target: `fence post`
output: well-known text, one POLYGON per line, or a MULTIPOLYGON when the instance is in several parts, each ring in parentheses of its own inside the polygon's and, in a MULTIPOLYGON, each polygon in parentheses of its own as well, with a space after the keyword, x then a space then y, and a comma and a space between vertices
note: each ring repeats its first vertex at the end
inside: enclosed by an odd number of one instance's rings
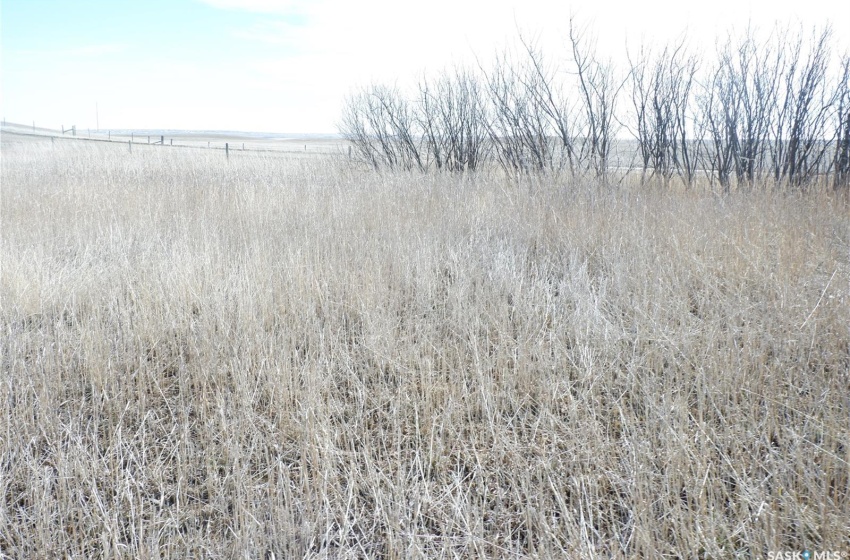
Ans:
POLYGON ((160 145, 164 145, 164 135, 161 135, 160 145))
POLYGON ((229 144, 227 143, 225 143, 225 150, 226 158, 229 159, 229 144))
POLYGON ((112 141, 111 140, 111 131, 112 130, 108 131, 108 140, 112 141))
POLYGON ((244 151, 245 149, 245 145, 243 141, 242 146, 242 150, 244 151))
POLYGON ((148 136, 147 139, 147 143, 150 144, 150 136, 148 136))
POLYGON ((173 146, 173 139, 174 138, 170 139, 170 145, 173 146))
POLYGON ((76 125, 72 125, 72 134, 75 138, 76 136, 76 125))
POLYGON ((132 141, 131 139, 128 143, 129 152, 132 153, 132 141))

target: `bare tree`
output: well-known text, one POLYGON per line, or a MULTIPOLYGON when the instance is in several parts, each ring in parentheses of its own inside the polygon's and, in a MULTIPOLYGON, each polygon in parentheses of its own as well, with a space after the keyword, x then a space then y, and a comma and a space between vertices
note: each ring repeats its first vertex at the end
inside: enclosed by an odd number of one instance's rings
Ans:
POLYGON ((834 151, 832 164, 833 186, 836 190, 841 189, 850 192, 850 55, 844 55, 841 62, 836 89, 834 96, 836 102, 834 151))
POLYGON ((380 169, 384 157, 380 145, 371 129, 368 116, 368 93, 364 91, 352 94, 344 102, 341 120, 338 124, 338 128, 341 134, 351 145, 354 151, 353 155, 354 159, 365 163, 376 170, 380 169))
POLYGON ((544 172, 557 168, 551 149, 551 127, 544 110, 540 106, 542 95, 538 90, 542 87, 540 76, 524 62, 517 62, 510 52, 505 51, 497 57, 491 69, 484 74, 489 103, 489 117, 487 121, 487 131, 497 159, 503 168, 510 172, 544 172))
POLYGON ((416 121, 409 103, 397 89, 379 85, 373 85, 349 97, 346 101, 339 127, 342 134, 353 146, 359 159, 377 170, 383 167, 409 170, 416 169, 422 171, 426 170, 427 160, 422 156, 421 135, 416 128, 416 121))
POLYGON ((528 65, 524 84, 529 95, 533 96, 535 109, 543 112, 549 124, 549 128, 557 139, 558 153, 552 153, 552 167, 559 170, 566 167, 571 175, 575 175, 577 155, 576 143, 577 127, 576 104, 564 91, 563 84, 556 80, 557 71, 548 66, 543 54, 532 41, 528 41, 520 34, 519 39, 525 50, 528 65))
POLYGON ((692 185, 700 164, 700 151, 701 143, 696 132, 696 120, 693 115, 693 91, 700 62, 698 56, 694 54, 684 54, 683 50, 677 49, 677 53, 671 62, 669 74, 671 94, 673 101, 674 128, 676 139, 673 144, 673 160, 679 174, 688 186, 692 185))
POLYGON ((813 180, 821 170, 827 150, 826 127, 835 100, 827 90, 827 72, 831 31, 827 28, 818 34, 814 34, 811 46, 807 49, 801 32, 791 46, 788 65, 783 77, 782 96, 772 132, 774 177, 777 183, 786 181, 793 186, 802 186, 813 180))
POLYGON ((726 193, 730 192, 735 160, 739 144, 737 127, 740 110, 740 101, 735 84, 735 77, 730 71, 730 65, 722 60, 710 71, 707 81, 703 86, 699 102, 699 107, 701 124, 707 136, 704 160, 708 161, 708 169, 712 184, 716 179, 726 193))
POLYGON ((761 178, 769 151, 769 134, 774 118, 778 93, 778 88, 786 58, 781 47, 785 40, 785 32, 774 36, 774 40, 759 42, 750 27, 735 51, 725 53, 721 59, 730 66, 728 71, 734 78, 735 95, 740 101, 740 109, 738 128, 739 145, 735 157, 735 170, 738 183, 752 185, 761 178))
POLYGON ((573 18, 569 20, 569 42, 581 100, 583 123, 583 131, 579 159, 599 178, 606 180, 609 168, 609 161, 613 146, 613 141, 616 135, 614 114, 617 98, 625 82, 615 76, 613 65, 610 61, 600 61, 595 52, 595 41, 585 35, 585 31, 577 29, 573 18))
POLYGON ((347 98, 339 127, 352 146, 353 157, 375 169, 434 170, 462 173, 479 169, 486 160, 494 160, 510 173, 589 173, 606 182, 611 169, 618 126, 624 126, 636 137, 643 176, 658 177, 667 184, 677 175, 688 186, 702 170, 725 191, 772 179, 774 183, 802 187, 826 175, 836 188, 850 188, 850 63, 846 55, 841 59, 835 88, 831 84, 830 29, 812 32, 811 38, 779 28, 762 41, 751 27, 740 38, 729 37, 716 48, 717 59, 702 72, 702 60, 686 48, 684 38, 654 54, 644 49, 629 59, 629 75, 621 80, 611 62, 599 58, 593 39, 570 18, 566 59, 547 58, 535 42, 519 35, 520 49, 504 49, 481 75, 462 68, 422 78, 412 102, 396 88, 373 84, 347 98), (627 83, 631 111, 627 124, 617 115, 619 95, 627 83))
POLYGON ((486 155, 487 145, 487 130, 482 81, 470 71, 463 69, 455 69, 453 73, 444 72, 433 81, 425 77, 420 81, 417 111, 417 118, 424 137, 425 145, 431 160, 437 169, 455 173, 475 170, 480 166, 486 155))
POLYGON ((684 40, 674 45, 666 47, 658 56, 652 57, 645 49, 641 49, 637 59, 629 58, 630 69, 629 78, 631 103, 634 110, 635 127, 631 131, 637 141, 643 175, 660 176, 666 184, 674 174, 678 173, 688 185, 692 183, 698 163, 698 145, 690 139, 693 127, 691 109, 692 90, 698 66, 697 57, 685 53, 684 40))
POLYGON ((702 121, 710 141, 705 152, 711 162, 710 171, 727 192, 734 178, 737 185, 752 185, 761 180, 769 162, 775 161, 771 148, 776 146, 775 135, 782 136, 781 125, 777 121, 777 109, 781 81, 789 61, 788 53, 782 49, 788 34, 778 31, 765 41, 759 41, 751 27, 739 40, 729 37, 718 47, 718 60, 703 88, 700 108, 702 121))

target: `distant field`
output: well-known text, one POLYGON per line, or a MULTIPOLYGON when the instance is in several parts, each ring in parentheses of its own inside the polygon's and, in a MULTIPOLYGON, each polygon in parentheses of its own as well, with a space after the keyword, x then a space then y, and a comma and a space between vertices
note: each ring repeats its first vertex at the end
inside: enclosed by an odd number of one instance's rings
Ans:
POLYGON ((699 190, 676 193, 626 180, 615 189, 551 178, 511 181, 494 173, 463 177, 355 171, 340 157, 246 151, 225 159, 220 151, 57 140, 2 134, 0 229, 0 558, 766 558, 771 551, 850 551, 850 209, 829 192, 800 195, 756 189, 723 197, 699 190))
POLYGON ((229 143, 230 150, 300 152, 304 152, 314 155, 332 155, 342 153, 348 148, 344 141, 335 134, 286 134, 235 132, 166 130, 106 130, 78 129, 74 131, 36 127, 13 123, 3 123, 0 133, 7 135, 7 143, 25 142, 51 136, 56 141, 89 140, 103 142, 150 144, 161 142, 166 146, 206 148, 221 150, 229 143))

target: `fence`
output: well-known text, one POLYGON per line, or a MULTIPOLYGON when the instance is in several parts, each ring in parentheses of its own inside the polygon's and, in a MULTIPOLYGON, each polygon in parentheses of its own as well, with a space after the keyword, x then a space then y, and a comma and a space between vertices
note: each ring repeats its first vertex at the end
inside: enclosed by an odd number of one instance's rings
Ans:
POLYGON ((172 137, 165 134, 139 134, 135 131, 93 131, 89 129, 83 134, 77 134, 77 127, 73 125, 66 129, 63 124, 59 129, 37 128, 34 121, 31 126, 11 123, 2 120, 2 135, 11 135, 44 138, 51 138, 51 142, 55 144, 56 139, 71 141, 102 142, 127 145, 131 153, 134 145, 146 145, 162 147, 203 149, 223 151, 226 158, 230 159, 231 153, 259 153, 289 155, 304 155, 322 157, 344 155, 346 149, 342 141, 331 138, 319 140, 316 145, 304 144, 304 138, 280 139, 259 139, 252 144, 250 138, 246 141, 212 140, 202 134, 189 133, 172 137))

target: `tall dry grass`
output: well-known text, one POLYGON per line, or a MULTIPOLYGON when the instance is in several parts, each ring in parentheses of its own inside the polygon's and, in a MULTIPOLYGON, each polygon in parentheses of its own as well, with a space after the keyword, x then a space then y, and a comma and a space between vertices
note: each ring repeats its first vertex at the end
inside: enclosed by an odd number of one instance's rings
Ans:
POLYGON ((624 185, 610 190, 550 181, 518 185, 498 178, 360 174, 336 163, 215 153, 68 143, 10 143, 5 137, 2 158, 2 377, 0 381, 0 556, 5 558, 96 557, 358 558, 608 557, 757 558, 780 550, 850 550, 850 220, 847 207, 823 194, 793 195, 757 191, 721 197, 624 185))

